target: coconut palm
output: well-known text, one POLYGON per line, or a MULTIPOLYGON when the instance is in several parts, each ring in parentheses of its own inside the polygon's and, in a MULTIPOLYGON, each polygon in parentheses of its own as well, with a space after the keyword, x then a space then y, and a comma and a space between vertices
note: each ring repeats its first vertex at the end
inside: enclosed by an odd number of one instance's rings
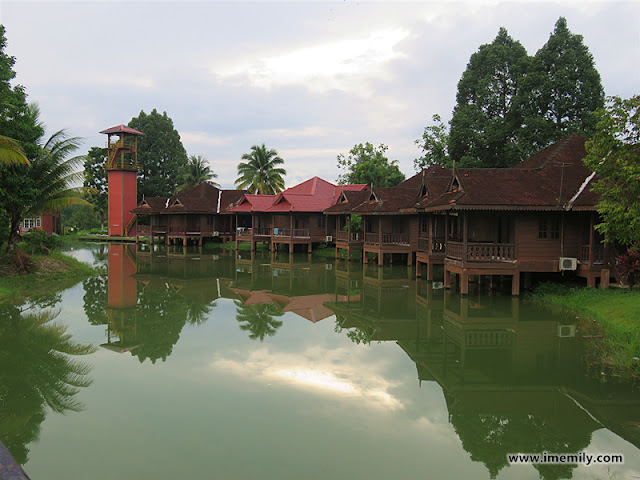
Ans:
POLYGON ((240 324, 240 329, 249 332, 249 339, 263 341, 266 336, 273 336, 276 332, 283 324, 283 322, 272 317, 278 317, 284 315, 275 304, 266 304, 246 305, 241 302, 236 300, 234 302, 236 306, 236 319, 240 324))
POLYGON ((0 165, 24 164, 28 164, 29 162, 19 142, 11 138, 0 135, 0 165))
MULTIPOLYGON (((13 251, 18 238, 18 223, 24 218, 38 215, 45 211, 56 211, 70 205, 90 205, 83 197, 94 190, 81 186, 85 174, 77 169, 83 162, 83 156, 70 156, 80 147, 81 139, 77 137, 70 137, 63 129, 52 134, 47 141, 41 145, 38 153, 29 164, 13 164, 3 169, 0 175, 0 201, 10 221, 10 233, 6 251, 13 251)), ((37 108, 33 121, 38 123, 37 108)))
POLYGON ((213 180, 217 178, 217 174, 211 171, 206 159, 200 155, 190 155, 188 162, 185 166, 182 177, 182 184, 175 190, 177 192, 191 188, 202 183, 208 183, 218 188, 221 186, 213 180))
POLYGON ((275 149, 268 150, 263 142, 261 146, 255 145, 251 147, 251 153, 242 155, 242 160, 246 160, 246 162, 242 162, 237 166, 238 176, 235 182, 238 189, 247 189, 250 193, 254 193, 271 195, 281 192, 284 188, 284 180, 283 178, 286 174, 286 170, 280 167, 284 162, 275 149))
POLYGON ((41 424, 49 411, 60 413, 81 411, 84 405, 75 397, 81 389, 90 385, 89 365, 74 357, 86 355, 95 351, 95 347, 76 343, 66 331, 66 326, 54 323, 59 311, 42 311, 34 313, 24 313, 14 306, 0 306, 0 401, 0 440, 8 448, 19 463, 27 463, 28 445, 38 438, 41 424))

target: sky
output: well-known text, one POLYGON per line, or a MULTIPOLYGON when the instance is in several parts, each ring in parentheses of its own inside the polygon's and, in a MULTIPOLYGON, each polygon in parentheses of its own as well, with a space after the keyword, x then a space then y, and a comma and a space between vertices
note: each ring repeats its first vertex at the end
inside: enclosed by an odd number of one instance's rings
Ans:
POLYGON ((640 1, 619 2, 566 1, 382 2, 358 1, 221 2, 215 1, 109 1, 40 2, 0 0, 0 23, 6 27, 7 53, 16 57, 16 82, 25 86, 29 101, 38 101, 48 133, 63 128, 84 139, 82 154, 94 146, 105 146, 107 137, 97 132, 129 121, 142 111, 168 112, 189 155, 204 155, 224 188, 233 188, 237 165, 255 143, 276 149, 285 162, 287 187, 316 175, 334 182, 340 173, 335 156, 347 153, 357 143, 387 144, 389 159, 396 159, 406 177, 414 175, 413 160, 421 154, 415 143, 436 113, 448 122, 454 106, 457 84, 469 60, 480 45, 492 42, 501 25, 533 55, 548 39, 559 16, 566 17, 570 31, 583 36, 601 76, 605 94, 628 98, 640 92, 640 1))

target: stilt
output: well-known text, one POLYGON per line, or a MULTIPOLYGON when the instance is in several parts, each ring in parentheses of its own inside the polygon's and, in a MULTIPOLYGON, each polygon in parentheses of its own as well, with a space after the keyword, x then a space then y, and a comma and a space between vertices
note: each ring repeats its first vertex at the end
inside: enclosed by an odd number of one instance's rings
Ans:
POLYGON ((378 254, 378 265, 381 266, 384 264, 384 253, 380 252, 378 254))
POLYGON ((416 259, 416 277, 418 278, 422 277, 421 276, 422 263, 416 259))
POLYGON ((464 295, 467 295, 469 290, 469 274, 464 269, 462 273, 460 276, 460 293, 464 295))
POLYGON ((604 270, 601 270, 601 277, 600 288, 605 289, 609 288, 610 278, 610 270, 606 269, 602 269, 604 270))
POLYGON ((445 267, 444 274, 444 287, 448 289, 452 288, 451 287, 451 272, 447 269, 445 267))
POLYGON ((587 276, 587 286, 590 288, 595 288, 596 284, 596 279, 594 274, 590 272, 589 272, 587 276))
POLYGON ((408 255, 407 262, 407 266, 409 266, 413 265, 413 256, 412 252, 410 252, 406 255, 408 255))
POLYGON ((512 295, 516 296, 519 295, 520 291, 520 272, 518 271, 512 275, 512 295))
POLYGON ((433 281, 433 264, 434 263, 430 262, 426 264, 427 266, 427 280, 429 281, 433 281))
POLYGON ((308 248, 307 253, 311 254, 312 252, 312 244, 311 241, 308 245, 308 248))
POLYGON ((363 259, 363 264, 368 264, 368 252, 366 252, 363 248, 362 261, 363 259))

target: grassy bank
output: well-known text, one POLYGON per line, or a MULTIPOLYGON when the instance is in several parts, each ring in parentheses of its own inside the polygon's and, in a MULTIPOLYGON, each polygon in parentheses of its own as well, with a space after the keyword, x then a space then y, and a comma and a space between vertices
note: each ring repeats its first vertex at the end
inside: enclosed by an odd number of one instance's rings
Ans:
POLYGON ((28 274, 19 274, 14 264, 14 256, 0 255, 0 302, 22 303, 27 300, 40 298, 72 286, 78 282, 94 274, 95 270, 91 267, 73 258, 64 255, 58 252, 53 252, 49 255, 34 255, 30 258, 34 261, 33 272, 28 274))
POLYGON ((605 290, 581 288, 571 288, 553 284, 544 284, 537 288, 531 298, 534 303, 561 309, 576 315, 581 320, 582 334, 591 337, 591 358, 604 374, 626 378, 640 379, 640 292, 614 288, 605 290))

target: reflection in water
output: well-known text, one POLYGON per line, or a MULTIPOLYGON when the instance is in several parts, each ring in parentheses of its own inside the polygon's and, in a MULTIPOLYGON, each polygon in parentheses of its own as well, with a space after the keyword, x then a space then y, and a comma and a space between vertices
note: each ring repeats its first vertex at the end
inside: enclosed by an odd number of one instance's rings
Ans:
POLYGON ((57 413, 82 410, 83 405, 74 398, 80 388, 90 385, 88 365, 69 357, 92 353, 96 349, 72 341, 64 326, 52 322, 58 314, 51 311, 36 313, 23 313, 15 306, 2 306, 0 310, 0 391, 0 440, 13 455, 19 464, 27 463, 28 452, 27 445, 38 438, 41 424, 46 417, 46 407, 57 413))
MULTIPOLYGON (((474 294, 464 297, 423 280, 414 280, 412 268, 354 264, 342 261, 316 261, 308 256, 284 255, 271 258, 268 253, 247 253, 247 258, 236 258, 235 252, 222 250, 214 254, 160 248, 137 253, 134 246, 109 246, 109 276, 85 281, 85 311, 91 324, 107 324, 107 342, 102 346, 121 352, 127 352, 141 360, 168 359, 186 324, 203 325, 215 312, 218 298, 233 299, 240 328, 252 339, 262 341, 277 334, 288 311, 314 323, 335 316, 336 331, 344 332, 354 343, 395 342, 414 363, 420 383, 435 382, 442 389, 450 423, 472 460, 483 463, 493 479, 507 466, 507 452, 578 452, 591 445, 593 432, 605 427, 640 447, 639 423, 640 403, 639 396, 624 386, 601 385, 590 381, 584 373, 584 348, 579 325, 553 313, 533 309, 517 298, 474 294)), ((323 357, 303 363, 267 349, 251 353, 244 359, 217 358, 211 365, 214 369, 352 396, 394 410, 403 410, 403 404, 389 392, 389 385, 381 380, 365 388, 350 380, 355 372, 337 376, 330 368, 322 368, 323 357)), ((575 466, 535 466, 542 479, 572 478, 575 466)), ((347 366, 349 354, 341 361, 347 366)))
POLYGON ((264 341, 265 336, 273 336, 282 325, 283 322, 274 318, 282 316, 284 314, 275 304, 256 304, 248 305, 238 301, 234 301, 237 308, 236 319, 240 324, 240 329, 249 332, 249 339, 264 341))

